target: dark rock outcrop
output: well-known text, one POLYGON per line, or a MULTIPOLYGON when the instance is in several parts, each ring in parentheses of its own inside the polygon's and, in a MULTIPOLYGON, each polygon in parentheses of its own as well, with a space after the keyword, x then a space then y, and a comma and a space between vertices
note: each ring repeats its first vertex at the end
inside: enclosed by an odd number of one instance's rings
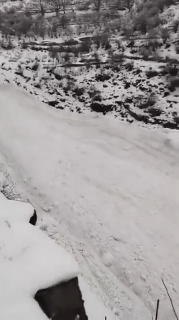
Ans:
POLYGON ((105 113, 109 112, 113 110, 113 105, 105 105, 102 103, 100 103, 95 101, 91 103, 90 107, 93 111, 98 112, 102 112, 100 113, 107 114, 105 113))
POLYGON ((108 80, 112 77, 108 74, 97 74, 95 78, 97 80, 95 81, 99 81, 103 82, 108 80))
POLYGON ((29 223, 35 226, 37 221, 37 214, 35 209, 33 215, 31 218, 30 217, 29 223))
POLYGON ((77 277, 70 280, 49 288, 40 290, 37 292, 34 298, 39 304, 41 308, 48 318, 52 320, 74 320, 78 317, 79 320, 88 320, 88 318, 85 311, 84 304, 78 282, 78 278, 77 277))
POLYGON ((51 107, 56 107, 56 106, 58 103, 58 101, 56 100, 52 101, 48 101, 48 105, 53 106, 51 107))

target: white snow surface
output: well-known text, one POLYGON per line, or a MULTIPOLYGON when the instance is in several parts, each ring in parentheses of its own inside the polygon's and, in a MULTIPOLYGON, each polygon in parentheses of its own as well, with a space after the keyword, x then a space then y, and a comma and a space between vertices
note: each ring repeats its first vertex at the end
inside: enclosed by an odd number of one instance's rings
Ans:
POLYGON ((0 201, 0 223, 6 219, 10 219, 10 221, 19 222, 29 222, 30 218, 33 216, 34 210, 33 206, 29 203, 16 200, 9 200, 4 197, 0 191, 0 199, 6 200, 4 204, 4 201, 0 201))
MULTIPOLYGON (((1 265, 0 280, 1 287, 0 296, 0 319, 6 320, 17 319, 19 320, 30 319, 42 320, 47 318, 34 300, 34 296, 38 290, 52 286, 62 281, 68 280, 79 275, 79 270, 78 265, 72 256, 59 246, 37 227, 31 225, 25 221, 21 214, 21 220, 14 200, 11 205, 14 205, 14 212, 9 210, 13 207, 6 206, 10 201, 0 200, 0 267, 1 265), (16 213, 18 218, 15 222, 16 213)), ((29 208, 24 206, 24 215, 28 214, 29 208)))
MULTIPOLYGON (((123 123, 108 117, 72 114, 56 110, 43 104, 26 92, 10 85, 0 85, 0 144, 1 158, 7 166, 39 214, 41 227, 54 237, 57 242, 73 253, 83 272, 82 286, 89 286, 95 300, 95 295, 122 320, 151 319, 151 315, 154 311, 157 299, 161 298, 161 309, 159 319, 175 319, 161 281, 162 276, 165 280, 177 310, 178 306, 179 278, 178 274, 179 258, 178 252, 179 242, 178 224, 179 220, 178 210, 179 206, 178 192, 179 188, 179 139, 178 132, 159 129, 151 130, 123 123)), ((99 304, 102 311, 98 319, 104 319, 105 309, 99 304)), ((95 308, 91 303, 91 309, 94 313, 91 319, 97 314, 97 303, 95 308)), ((87 302, 90 306, 90 297, 87 302)), ((16 226, 13 233, 17 232, 16 226)))

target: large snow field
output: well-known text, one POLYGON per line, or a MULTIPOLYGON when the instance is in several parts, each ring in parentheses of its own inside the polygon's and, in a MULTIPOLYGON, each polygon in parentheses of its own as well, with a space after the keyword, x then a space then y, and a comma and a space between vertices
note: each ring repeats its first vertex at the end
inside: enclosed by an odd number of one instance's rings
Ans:
POLYGON ((20 185, 22 190, 41 215, 40 225, 48 234, 52 234, 56 241, 73 253, 81 268, 85 280, 90 286, 93 293, 114 311, 118 312, 119 319, 150 319, 157 299, 161 299, 159 319, 174 319, 171 308, 161 281, 163 276, 172 296, 176 309, 178 308, 179 278, 178 274, 179 256, 178 214, 179 202, 178 198, 179 182, 179 143, 178 132, 159 129, 152 130, 140 128, 135 124, 129 125, 113 119, 109 116, 105 117, 100 116, 71 114, 66 111, 62 113, 43 104, 26 92, 10 85, 0 85, 0 147, 1 157, 20 185))

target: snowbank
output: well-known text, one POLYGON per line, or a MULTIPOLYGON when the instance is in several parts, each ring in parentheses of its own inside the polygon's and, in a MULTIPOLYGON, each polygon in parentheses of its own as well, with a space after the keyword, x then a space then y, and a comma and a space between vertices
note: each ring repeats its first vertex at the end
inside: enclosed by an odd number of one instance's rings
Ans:
POLYGON ((29 205, 14 201, 7 201, 0 199, 0 264, 1 268, 0 277, 0 284, 1 288, 0 295, 0 319, 7 320, 13 319, 24 320, 24 319, 43 320, 47 318, 42 312, 38 305, 33 298, 38 290, 49 287, 58 283, 72 278, 78 276, 79 268, 73 257, 62 248, 49 238, 39 229, 26 222, 32 207, 29 205))
POLYGON ((34 213, 34 209, 32 205, 30 203, 14 200, 7 200, 3 194, 0 192, 0 223, 5 219, 9 219, 10 222, 29 222, 30 218, 32 217, 34 213), (7 201, 1 201, 2 200, 6 200, 7 201))

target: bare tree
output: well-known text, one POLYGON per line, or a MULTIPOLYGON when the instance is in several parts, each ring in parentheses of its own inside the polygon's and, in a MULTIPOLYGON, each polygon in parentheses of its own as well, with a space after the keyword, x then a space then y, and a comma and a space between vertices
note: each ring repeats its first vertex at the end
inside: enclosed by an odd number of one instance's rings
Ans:
POLYGON ((50 0, 52 1, 48 2, 53 8, 55 12, 57 17, 59 17, 59 13, 61 9, 61 0, 50 0))
POLYGON ((102 4, 102 0, 94 0, 94 3, 95 9, 98 13, 99 12, 102 4))
POLYGON ((66 0, 62 0, 63 14, 66 14, 66 0))
POLYGON ((134 0, 116 0, 116 5, 118 9, 126 8, 130 11, 134 3, 134 0))
POLYGON ((127 8, 129 11, 130 11, 133 6, 134 2, 134 0, 125 0, 124 3, 124 4, 127 8))
POLYGON ((50 2, 47 0, 46 0, 54 9, 56 13, 56 16, 59 17, 60 10, 61 11, 63 11, 64 16, 66 13, 66 5, 70 2, 66 0, 50 0, 50 2))
POLYGON ((45 13, 44 5, 42 0, 39 0, 40 10, 42 17, 44 17, 45 13))

